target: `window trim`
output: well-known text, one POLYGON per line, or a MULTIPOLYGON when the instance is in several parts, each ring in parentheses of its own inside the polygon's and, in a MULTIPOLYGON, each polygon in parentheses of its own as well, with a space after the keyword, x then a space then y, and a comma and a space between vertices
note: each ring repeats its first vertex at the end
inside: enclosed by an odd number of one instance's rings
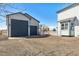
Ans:
POLYGON ((65 22, 61 23, 61 30, 67 30, 68 28, 68 22, 65 22), (63 28, 62 26, 63 24, 63 28))
POLYGON ((68 30, 68 22, 65 22, 65 27, 64 25, 66 31, 67 28, 68 30))

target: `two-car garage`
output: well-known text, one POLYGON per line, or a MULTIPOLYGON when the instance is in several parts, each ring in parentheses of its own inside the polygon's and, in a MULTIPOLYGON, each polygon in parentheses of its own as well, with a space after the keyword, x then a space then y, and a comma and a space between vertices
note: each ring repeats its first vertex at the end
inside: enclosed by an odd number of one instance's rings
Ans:
POLYGON ((20 37, 27 36, 38 35, 39 33, 38 34, 39 26, 39 21, 38 21, 32 17, 30 17, 32 16, 28 17, 29 15, 27 14, 17 13, 13 13, 15 14, 11 14, 7 16, 7 18, 8 24, 7 22, 8 26, 8 36, 11 37, 20 37), (19 18, 14 18, 14 16, 15 16, 19 17, 19 14, 20 14, 21 17, 18 19, 19 18), (23 20, 24 15, 27 19, 28 18, 28 20, 24 18, 26 20, 23 20), (27 15, 28 15, 28 16, 27 16, 27 15))

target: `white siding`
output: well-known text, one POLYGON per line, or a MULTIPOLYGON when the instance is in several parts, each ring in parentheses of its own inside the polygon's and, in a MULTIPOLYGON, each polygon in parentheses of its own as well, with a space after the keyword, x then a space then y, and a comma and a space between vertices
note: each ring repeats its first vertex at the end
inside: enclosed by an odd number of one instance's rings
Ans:
POLYGON ((77 21, 79 20, 75 21, 75 37, 79 36, 79 21, 77 21))
POLYGON ((79 35, 79 26, 75 26, 75 37, 78 37, 79 35))
MULTIPOLYGON (((76 15, 77 18, 75 22, 74 23, 75 25, 74 30, 74 34, 76 37, 79 36, 79 11, 78 13, 79 9, 79 5, 76 6, 66 10, 59 13, 58 14, 58 20, 57 21, 63 20, 69 18, 75 17, 76 15)), ((65 35, 69 33, 69 31, 65 31, 65 30, 60 33, 61 28, 60 30, 61 27, 59 23, 58 24, 58 29, 59 27, 58 31, 58 35, 60 35, 65 34, 65 35)), ((73 20, 73 19, 72 18, 72 20, 73 20)))
POLYGON ((61 30, 61 25, 59 21, 58 24, 57 30, 59 30, 57 32, 58 36, 61 36, 61 32, 60 34, 61 30))
POLYGON ((68 29, 64 30, 61 30, 61 25, 59 21, 58 23, 58 36, 66 35, 69 36, 69 31, 70 27, 69 29, 70 25, 69 24, 71 23, 68 22, 68 29))
POLYGON ((58 14, 58 21, 68 18, 70 18, 76 16, 78 17, 79 15, 79 11, 78 13, 79 9, 79 5, 77 6, 76 6, 70 9, 64 11, 58 14))
POLYGON ((61 35, 64 35, 69 36, 70 31, 69 33, 69 31, 70 27, 69 29, 70 25, 69 26, 70 23, 68 21, 68 29, 64 30, 62 30, 60 31, 61 35))
POLYGON ((61 35, 64 35, 69 36, 69 31, 67 30, 61 30, 61 35))

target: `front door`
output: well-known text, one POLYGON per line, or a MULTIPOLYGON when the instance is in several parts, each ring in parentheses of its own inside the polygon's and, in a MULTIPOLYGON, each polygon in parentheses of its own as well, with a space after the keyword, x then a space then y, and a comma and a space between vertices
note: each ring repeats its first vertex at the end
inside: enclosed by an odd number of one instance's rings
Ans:
POLYGON ((71 23, 70 28, 70 36, 74 36, 74 23, 71 23))

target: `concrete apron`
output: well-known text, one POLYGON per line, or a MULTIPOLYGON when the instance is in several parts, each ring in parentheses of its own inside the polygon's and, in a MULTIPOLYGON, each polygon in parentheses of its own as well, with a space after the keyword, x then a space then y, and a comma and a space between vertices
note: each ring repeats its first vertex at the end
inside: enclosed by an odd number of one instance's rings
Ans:
POLYGON ((27 38, 23 37, 8 37, 8 39, 24 39, 29 40, 27 38))

